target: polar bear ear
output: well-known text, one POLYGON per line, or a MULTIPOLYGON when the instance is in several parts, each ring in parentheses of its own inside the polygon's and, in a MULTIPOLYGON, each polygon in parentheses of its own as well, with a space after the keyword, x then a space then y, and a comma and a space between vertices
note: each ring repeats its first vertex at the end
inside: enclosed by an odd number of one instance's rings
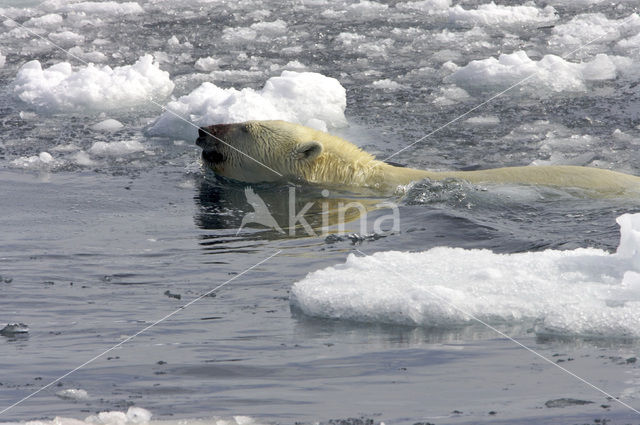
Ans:
POLYGON ((294 157, 299 160, 304 160, 311 161, 317 158, 321 153, 324 147, 316 140, 312 141, 301 143, 296 146, 294 153, 294 157))

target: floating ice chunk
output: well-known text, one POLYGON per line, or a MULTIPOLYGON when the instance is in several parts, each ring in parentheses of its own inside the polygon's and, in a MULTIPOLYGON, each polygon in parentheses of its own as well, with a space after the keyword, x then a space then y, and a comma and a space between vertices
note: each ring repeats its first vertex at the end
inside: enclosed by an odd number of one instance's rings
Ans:
POLYGON ((260 38, 256 41, 269 41, 270 37, 281 36, 287 34, 287 26, 285 22, 279 19, 271 22, 258 22, 253 24, 249 27, 226 28, 223 30, 222 39, 231 43, 242 43, 255 40, 260 36, 260 38))
POLYGON ((60 391, 56 392, 56 396, 57 396, 63 399, 80 401, 89 399, 89 396, 86 390, 80 389, 67 389, 60 391))
POLYGON ((615 78, 618 72, 626 70, 632 64, 629 59, 601 54, 596 56, 591 62, 573 63, 554 55, 546 55, 539 61, 531 60, 524 51, 518 51, 511 54, 503 54, 498 57, 474 61, 456 70, 447 78, 457 85, 467 89, 482 87, 491 87, 504 88, 517 83, 523 80, 528 79, 524 84, 529 84, 538 91, 542 89, 555 92, 568 91, 585 91, 585 81, 592 80, 603 80, 615 78))
POLYGON ((75 164, 85 167, 89 167, 92 166, 96 164, 96 162, 92 160, 87 152, 83 151, 81 151, 74 153, 71 157, 71 158, 75 164))
POLYGON ((261 34, 269 35, 274 36, 286 34, 287 30, 287 25, 283 20, 279 19, 271 22, 258 22, 251 25, 250 28, 255 31, 261 34))
POLYGON ((209 72, 219 68, 219 60, 216 59, 212 57, 207 57, 205 58, 200 58, 196 61, 195 65, 195 69, 202 71, 209 72))
POLYGON ((90 416, 85 419, 85 423, 96 425, 140 425, 147 424, 150 422, 152 415, 148 410, 138 407, 130 407, 127 412, 127 413, 115 411, 107 412, 101 412, 94 416, 90 416))
POLYGON ((167 46, 172 48, 180 45, 180 43, 176 36, 174 34, 167 42, 167 46))
POLYGON ((266 73, 262 70, 241 70, 233 69, 231 70, 216 70, 212 71, 210 75, 215 80, 219 80, 224 81, 227 83, 244 81, 242 82, 253 81, 263 76, 266 73))
POLYGON ((247 88, 240 90, 234 88, 224 89, 208 82, 204 83, 189 94, 169 103, 167 107, 168 111, 161 115, 147 132, 153 136, 163 136, 193 141, 197 136, 197 126, 244 121, 248 120, 281 119, 302 124, 314 119, 324 122, 326 127, 344 127, 347 123, 344 114, 346 106, 346 92, 337 80, 316 73, 306 72, 283 71, 280 77, 271 77, 260 91, 247 88))
POLYGON ((367 38, 363 35, 354 33, 342 32, 336 37, 336 41, 340 42, 343 46, 349 46, 353 45, 357 46, 367 38))
POLYGON ((74 46, 84 43, 85 37, 68 30, 56 33, 50 33, 48 36, 49 39, 55 43, 63 47, 74 46))
POLYGON ((632 51, 637 53, 640 49, 640 33, 633 36, 619 41, 616 45, 617 50, 621 52, 631 53, 632 51))
POLYGON ((472 316, 491 323, 537 320, 536 330, 541 333, 550 332, 574 335, 593 335, 605 337, 640 336, 640 214, 626 215, 617 218, 621 229, 621 243, 615 255, 596 249, 579 249, 571 251, 548 251, 511 254, 496 254, 490 251, 442 247, 418 253, 400 252, 380 252, 366 257, 348 256, 346 264, 316 271, 294 284, 291 293, 291 303, 296 309, 310 316, 373 322, 446 327, 472 322, 472 316))
POLYGON ((83 420, 79 420, 65 417, 56 417, 52 419, 44 419, 35 421, 23 422, 10 422, 6 425, 261 425, 261 423, 250 417, 244 416, 234 416, 230 418, 224 418, 212 417, 204 419, 159 420, 152 420, 152 414, 148 410, 138 407, 131 407, 125 412, 115 411, 101 412, 97 414, 89 416, 83 420))
POLYGON ((23 323, 9 323, 0 329, 0 335, 11 337, 22 334, 26 334, 30 331, 27 325, 23 323))
POLYGON ((625 70, 632 66, 632 62, 629 58, 617 57, 610 57, 604 54, 598 54, 592 61, 584 63, 582 69, 582 75, 585 80, 610 80, 616 78, 618 69, 625 70))
POLYGON ((254 40, 257 36, 257 32, 251 28, 239 27, 237 28, 226 28, 223 30, 222 37, 223 40, 230 43, 241 43, 254 40))
POLYGON ((42 152, 38 155, 18 158, 11 161, 10 166, 17 168, 29 169, 34 170, 47 170, 52 169, 62 164, 62 162, 55 159, 50 153, 46 152, 42 152))
POLYGON ((91 126, 91 130, 102 131, 116 131, 124 127, 122 123, 114 119, 107 119, 102 121, 91 126))
POLYGON ((400 10, 407 11, 416 12, 414 11, 423 12, 430 14, 446 11, 451 5, 451 0, 423 0, 419 1, 401 2, 396 4, 396 8, 400 10))
POLYGON ((484 116, 477 116, 466 119, 465 122, 470 124, 477 125, 496 125, 500 123, 500 120, 498 116, 492 115, 486 115, 484 116))
POLYGON ((86 62, 99 63, 106 62, 107 58, 103 53, 98 51, 84 52, 78 45, 69 49, 69 53, 78 58, 86 62))
POLYGON ((283 70, 299 71, 303 71, 307 70, 307 66, 298 61, 294 60, 295 61, 289 61, 287 64, 283 65, 274 64, 269 67, 269 70, 272 72, 283 70))
POLYGON ((89 154, 97 156, 121 156, 137 152, 144 151, 145 147, 139 142, 135 140, 126 140, 128 141, 106 142, 95 142, 89 150, 89 154))
POLYGON ((489 25, 536 25, 553 22, 557 19, 556 10, 550 6, 546 6, 543 10, 531 4, 529 5, 510 6, 496 5, 493 1, 492 3, 479 5, 477 9, 469 10, 465 9, 461 6, 457 5, 449 9, 449 18, 451 22, 458 23, 489 25))
POLYGON ((362 17, 369 17, 387 13, 389 6, 385 4, 380 3, 373 1, 361 0, 357 3, 352 4, 347 7, 349 15, 353 16, 362 17))
POLYGON ((356 19, 363 19, 368 20, 386 16, 388 14, 389 6, 378 2, 365 0, 360 0, 359 2, 348 5, 345 9, 335 10, 337 9, 326 9, 321 13, 323 17, 331 19, 339 19, 343 18, 356 19))
POLYGON ((640 15, 635 13, 619 20, 609 19, 602 13, 589 13, 576 16, 566 23, 558 25, 553 28, 553 35, 549 41, 549 45, 557 51, 564 51, 581 47, 588 43, 591 45, 599 45, 637 34, 640 32, 640 15))
POLYGON ((186 40, 182 43, 181 44, 179 40, 174 34, 172 37, 168 39, 167 44, 170 50, 189 49, 193 48, 193 46, 190 42, 186 40))
POLYGON ((20 99, 39 109, 50 111, 104 111, 128 108, 146 104, 150 98, 158 100, 166 98, 175 87, 167 72, 161 70, 151 55, 145 55, 132 65, 112 68, 108 66, 99 67, 91 64, 74 72, 69 62, 61 62, 43 70, 39 61, 30 61, 21 67, 14 82, 14 90, 20 99))
POLYGON ((23 25, 29 27, 45 28, 50 27, 56 27, 61 25, 63 21, 63 17, 58 14, 52 13, 37 17, 31 18, 24 22, 23 25))
POLYGON ((327 132, 327 127, 325 122, 321 120, 317 119, 314 118, 307 121, 304 125, 308 126, 308 127, 316 129, 322 131, 327 132))
POLYGON ((581 9, 587 6, 595 5, 603 3, 607 3, 611 4, 611 0, 549 0, 544 3, 556 6, 561 6, 571 8, 579 8, 581 9))
POLYGON ((449 86, 447 87, 441 87, 438 94, 435 96, 433 101, 435 105, 440 106, 448 106, 452 105, 469 100, 471 97, 466 90, 455 86, 449 86))
POLYGON ((1 51, 0 53, 0 68, 4 67, 4 66, 6 62, 6 56, 3 55, 1 51))
POLYGON ((375 88, 379 89, 392 91, 394 90, 398 90, 403 88, 405 87, 401 84, 390 79, 383 79, 381 80, 373 81, 372 86, 375 88))
POLYGON ((144 13, 144 9, 136 2, 127 2, 105 1, 101 2, 95 1, 87 1, 74 3, 66 0, 50 0, 44 3, 42 8, 63 12, 78 12, 85 13, 89 15, 119 16, 128 15, 132 15, 144 13))

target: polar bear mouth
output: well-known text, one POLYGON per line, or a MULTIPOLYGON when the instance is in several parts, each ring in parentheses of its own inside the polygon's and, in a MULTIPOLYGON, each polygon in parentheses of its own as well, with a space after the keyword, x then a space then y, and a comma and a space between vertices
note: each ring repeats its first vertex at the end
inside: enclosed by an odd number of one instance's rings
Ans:
POLYGON ((224 162, 225 158, 223 154, 217 151, 211 150, 203 150, 202 155, 203 160, 211 164, 216 164, 224 162))

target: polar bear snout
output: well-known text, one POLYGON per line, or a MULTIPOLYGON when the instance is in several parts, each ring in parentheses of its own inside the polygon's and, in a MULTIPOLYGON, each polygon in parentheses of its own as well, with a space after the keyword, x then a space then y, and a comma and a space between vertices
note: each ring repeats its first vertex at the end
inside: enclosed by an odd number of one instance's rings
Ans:
POLYGON ((213 144, 216 144, 216 142, 222 141, 222 137, 228 133, 232 126, 232 124, 218 124, 205 127, 200 127, 198 130, 198 137, 196 141, 197 145, 204 149, 209 145, 208 141, 213 144))

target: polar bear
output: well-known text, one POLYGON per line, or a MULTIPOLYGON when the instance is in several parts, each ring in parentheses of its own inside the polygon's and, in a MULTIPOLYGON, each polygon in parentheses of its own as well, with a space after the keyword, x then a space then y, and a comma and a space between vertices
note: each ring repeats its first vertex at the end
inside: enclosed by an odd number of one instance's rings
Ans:
POLYGON ((539 185, 587 189, 606 194, 640 193, 640 177, 597 168, 574 166, 521 166, 472 171, 429 171, 395 166, 376 159, 348 141, 321 131, 284 121, 271 120, 215 125, 200 128, 196 144, 203 149, 202 156, 203 163, 217 174, 233 179, 250 183, 295 179, 313 183, 388 188, 424 179, 440 180, 448 178, 461 179, 473 183, 493 183, 539 185))

